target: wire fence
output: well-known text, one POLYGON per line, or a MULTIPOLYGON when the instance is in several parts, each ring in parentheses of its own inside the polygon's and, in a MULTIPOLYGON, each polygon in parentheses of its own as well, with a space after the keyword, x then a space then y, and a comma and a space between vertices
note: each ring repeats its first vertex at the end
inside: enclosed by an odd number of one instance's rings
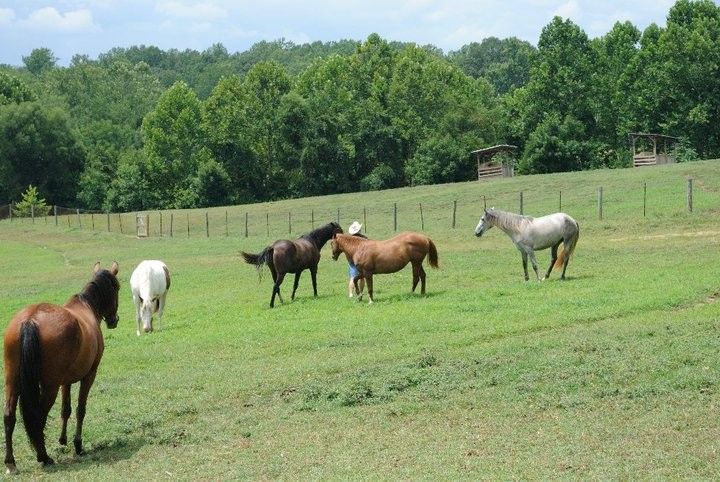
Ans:
POLYGON ((298 236, 331 221, 346 226, 356 220, 362 223, 364 232, 374 237, 381 237, 405 230, 435 232, 456 229, 473 229, 486 206, 536 216, 558 211, 567 212, 580 221, 595 221, 678 215, 720 209, 720 189, 687 179, 676 178, 657 182, 642 182, 626 188, 586 185, 569 188, 520 190, 489 188, 487 183, 467 185, 455 192, 449 189, 417 188, 408 195, 397 195, 398 202, 393 200, 393 191, 378 193, 370 192, 324 198, 310 198, 218 208, 110 213, 51 205, 46 214, 17 217, 10 205, 0 205, 0 218, 3 222, 44 224, 61 228, 118 233, 130 236, 187 238, 196 237, 251 237, 274 238, 298 236))

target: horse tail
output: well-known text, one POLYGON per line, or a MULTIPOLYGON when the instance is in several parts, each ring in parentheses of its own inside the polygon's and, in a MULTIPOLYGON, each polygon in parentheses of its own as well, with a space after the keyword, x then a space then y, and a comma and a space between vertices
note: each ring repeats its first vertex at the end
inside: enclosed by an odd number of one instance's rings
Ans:
POLYGON ((438 261, 438 255, 436 247, 433 241, 429 238, 428 237, 429 249, 429 260, 430 266, 436 269, 440 268, 439 267, 438 261))
POLYGON ((553 264, 553 269, 562 267, 565 261, 566 256, 568 259, 573 253, 575 249, 579 236, 579 224, 575 221, 576 232, 573 238, 570 243, 569 249, 565 252, 564 245, 562 248, 554 265, 553 264))
POLYGON ((41 351, 39 335, 37 324, 32 320, 27 320, 21 324, 20 343, 19 388, 19 402, 26 433, 34 446, 41 446, 44 441, 43 429, 44 423, 40 400, 40 381, 41 351))
POLYGON ((259 271, 265 264, 269 264, 271 262, 273 254, 273 246, 268 246, 261 252, 257 254, 252 254, 241 251, 241 255, 246 263, 256 266, 259 271))

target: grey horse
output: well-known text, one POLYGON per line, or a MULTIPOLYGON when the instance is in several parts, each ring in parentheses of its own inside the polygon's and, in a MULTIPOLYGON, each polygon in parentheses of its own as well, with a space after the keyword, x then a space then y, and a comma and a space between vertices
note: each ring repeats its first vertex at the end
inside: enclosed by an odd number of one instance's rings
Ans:
POLYGON ((552 257, 551 263, 543 280, 548 278, 553 268, 563 266, 561 279, 565 279, 565 275, 570 257, 574 250, 579 237, 579 225, 573 218, 564 213, 556 213, 536 218, 525 216, 490 208, 486 209, 475 230, 475 235, 479 237, 492 227, 496 226, 505 232, 512 240, 520 252, 522 257, 525 280, 529 279, 527 266, 528 256, 538 279, 540 279, 534 251, 550 248, 552 257), (558 248, 562 242, 563 249, 558 256, 558 248))

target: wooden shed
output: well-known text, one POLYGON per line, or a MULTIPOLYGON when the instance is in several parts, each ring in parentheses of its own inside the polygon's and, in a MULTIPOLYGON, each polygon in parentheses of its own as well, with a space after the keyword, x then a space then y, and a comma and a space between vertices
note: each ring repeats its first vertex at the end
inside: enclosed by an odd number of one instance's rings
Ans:
POLYGON ((512 162, 505 162, 494 160, 494 156, 499 153, 506 152, 513 152, 518 148, 514 145, 503 144, 472 151, 471 154, 474 154, 477 160, 477 166, 478 180, 488 179, 498 177, 512 177, 514 173, 514 167, 512 162))
POLYGON ((669 149, 674 143, 678 141, 677 137, 660 134, 650 133, 630 133, 632 144, 633 166, 638 167, 674 163, 676 162, 669 149))

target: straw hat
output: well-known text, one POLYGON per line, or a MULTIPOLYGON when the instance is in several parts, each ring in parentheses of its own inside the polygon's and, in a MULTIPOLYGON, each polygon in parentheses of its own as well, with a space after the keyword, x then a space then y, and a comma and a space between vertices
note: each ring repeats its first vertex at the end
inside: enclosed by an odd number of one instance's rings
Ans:
POLYGON ((362 228, 362 224, 357 221, 354 221, 348 228, 348 232, 350 235, 354 235, 360 232, 361 228, 362 228))

